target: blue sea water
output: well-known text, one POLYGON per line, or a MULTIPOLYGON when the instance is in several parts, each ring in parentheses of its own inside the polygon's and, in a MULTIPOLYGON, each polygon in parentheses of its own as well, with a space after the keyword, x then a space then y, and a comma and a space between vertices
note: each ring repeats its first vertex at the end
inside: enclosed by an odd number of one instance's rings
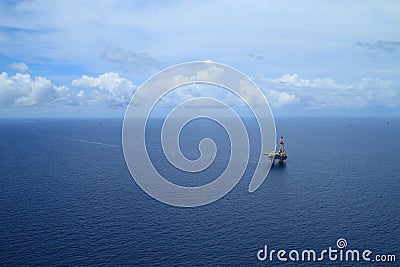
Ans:
MULTIPOLYGON (((320 251, 329 247, 336 248, 338 238, 346 238, 349 249, 372 250, 374 254, 395 254, 398 262, 384 264, 355 262, 325 261, 317 262, 314 266, 398 266, 400 259, 400 118, 276 118, 277 133, 285 136, 288 159, 285 166, 272 168, 266 180, 256 192, 249 193, 248 188, 255 162, 251 159, 245 175, 234 189, 223 198, 211 204, 194 208, 178 208, 158 202, 142 191, 131 177, 124 160, 121 143, 122 119, 0 119, 0 266, 99 266, 103 265, 158 266, 311 266, 310 262, 279 262, 275 257, 273 261, 259 262, 256 253, 266 245, 270 249, 299 250, 312 249, 320 251)), ((197 185, 209 182, 223 170, 229 150, 224 131, 218 126, 199 123, 186 130, 186 138, 182 142, 182 150, 190 157, 196 158, 197 143, 203 133, 215 139, 221 154, 210 169, 192 178, 171 168, 157 146, 157 131, 159 124, 155 121, 148 140, 154 140, 154 153, 150 156, 161 172, 175 182, 197 185)), ((256 151, 257 142, 251 148, 256 151)))

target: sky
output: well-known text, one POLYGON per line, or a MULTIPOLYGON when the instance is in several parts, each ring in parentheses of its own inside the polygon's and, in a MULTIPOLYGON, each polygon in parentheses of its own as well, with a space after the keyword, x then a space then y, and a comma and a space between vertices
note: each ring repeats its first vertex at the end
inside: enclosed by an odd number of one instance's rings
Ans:
POLYGON ((275 116, 296 115, 312 116, 323 115, 398 116, 400 112, 400 3, 396 1, 213 1, 52 1, 33 0, 29 1, 0 1, 0 117, 93 116, 123 116, 128 103, 140 85, 153 75, 167 67, 184 62, 210 60, 232 66, 250 77, 259 87, 266 97, 275 116))

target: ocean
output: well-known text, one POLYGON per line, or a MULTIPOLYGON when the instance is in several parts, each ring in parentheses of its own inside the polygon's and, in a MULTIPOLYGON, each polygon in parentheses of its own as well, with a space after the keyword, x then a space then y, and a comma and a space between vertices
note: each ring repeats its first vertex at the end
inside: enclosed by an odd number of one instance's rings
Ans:
MULTIPOLYGON (((64 118, 0 119, 0 266, 276 266, 399 266, 400 254, 400 118, 370 117, 351 118, 339 117, 335 118, 276 118, 277 135, 284 135, 288 159, 284 166, 275 165, 260 188, 251 194, 247 190, 255 167, 257 156, 250 159, 246 173, 235 188, 221 199, 208 205, 192 208, 181 208, 167 205, 148 196, 133 180, 125 163, 121 142, 122 119, 106 118, 64 118), (358 262, 341 260, 331 261, 326 258, 320 262, 294 261, 281 262, 275 255, 272 260, 259 261, 257 253, 267 246, 269 250, 314 250, 319 252, 330 247, 337 249, 337 240, 341 238, 346 239, 347 249, 372 250, 371 259, 378 254, 396 256, 396 263, 358 262)), ((220 127, 204 122, 195 124, 185 132, 188 137, 182 140, 182 149, 189 157, 196 158, 198 141, 204 134, 216 140, 220 158, 208 169, 195 176, 176 171, 168 163, 156 140, 160 123, 154 120, 153 127, 152 159, 159 171, 175 182, 193 186, 208 183, 222 172, 229 154, 229 145, 226 134, 220 127)), ((253 153, 257 145, 255 141, 252 145, 253 153)))

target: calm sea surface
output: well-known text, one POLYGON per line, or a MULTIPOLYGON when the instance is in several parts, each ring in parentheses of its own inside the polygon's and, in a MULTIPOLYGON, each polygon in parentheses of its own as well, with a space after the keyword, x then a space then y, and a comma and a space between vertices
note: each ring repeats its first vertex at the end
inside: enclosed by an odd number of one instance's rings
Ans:
MULTIPOLYGON (((256 162, 254 156, 259 139, 252 143, 252 157, 244 177, 230 193, 215 203, 195 208, 177 208, 156 201, 143 192, 131 177, 124 160, 121 144, 122 119, 0 119, 0 266, 74 266, 78 265, 195 266, 252 266, 256 265, 311 266, 311 262, 295 263, 282 263, 276 259, 262 263, 257 258, 257 251, 267 245, 269 249, 299 250, 312 249, 318 252, 329 247, 336 248, 338 238, 346 238, 349 249, 372 250, 374 254, 395 254, 398 262, 382 264, 385 266, 400 266, 400 118, 277 118, 277 135, 285 135, 288 160, 284 167, 274 167, 261 187, 252 194, 247 190, 256 162)), ((230 150, 226 134, 221 127, 207 121, 195 123, 183 131, 182 150, 188 157, 197 158, 197 141, 206 136, 216 140, 219 156, 210 169, 193 176, 178 171, 169 165, 159 146, 159 121, 153 121, 149 126, 150 155, 159 172, 174 182, 189 185, 198 185, 208 183, 221 173, 226 165, 230 150)), ((325 261, 314 266, 357 266, 361 263, 325 261)), ((360 264, 364 266, 382 266, 377 262, 360 264)))

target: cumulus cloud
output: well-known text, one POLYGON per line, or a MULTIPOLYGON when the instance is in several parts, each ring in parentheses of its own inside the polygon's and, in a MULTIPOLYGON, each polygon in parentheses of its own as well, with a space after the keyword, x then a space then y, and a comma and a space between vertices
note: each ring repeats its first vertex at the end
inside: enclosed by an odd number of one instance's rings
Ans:
POLYGON ((51 102, 57 102, 65 100, 71 97, 72 93, 67 87, 63 86, 58 87, 53 85, 51 81, 43 77, 37 77, 33 78, 28 74, 24 74, 18 73, 10 77, 7 73, 3 72, 0 76, 0 105, 3 106, 28 107, 51 102))
MULTIPOLYGON (((347 109, 363 109, 372 107, 387 108, 400 107, 400 93, 399 86, 395 81, 383 80, 376 78, 364 78, 359 81, 352 83, 339 83, 334 79, 330 77, 324 77, 313 79, 304 78, 297 74, 286 74, 276 78, 270 78, 260 77, 256 78, 257 83, 263 91, 272 108, 282 108, 290 106, 300 110, 347 109)), ((194 97, 210 97, 218 99, 232 106, 237 106, 238 102, 234 95, 230 94, 223 89, 214 86, 192 85, 183 90, 179 90, 169 94, 161 100, 161 104, 166 105, 174 105, 194 97)), ((173 77, 174 83, 183 83, 200 80, 207 80, 211 78, 225 78, 223 69, 204 68, 204 69, 191 76, 187 76, 180 74, 173 77)), ((249 85, 245 81, 241 81, 239 94, 244 97, 255 106, 263 100, 249 89, 249 85)), ((168 83, 173 81, 162 81, 162 86, 168 86, 168 83)))
MULTIPOLYGON (((257 82, 267 99, 270 105, 274 108, 294 107, 300 110, 348 109, 361 109, 374 107, 383 108, 391 108, 400 107, 400 92, 399 85, 393 81, 383 80, 376 78, 364 78, 359 81, 352 83, 338 83, 335 79, 328 77, 318 78, 313 80, 300 77, 298 74, 286 74, 276 78, 260 78, 257 82)), ((237 98, 223 89, 212 86, 197 85, 195 86, 188 86, 188 89, 182 90, 169 95, 162 103, 172 105, 188 99, 192 97, 212 97, 220 100, 230 105, 239 105, 237 98)), ((250 101, 252 105, 256 105, 262 101, 252 90, 248 90, 249 86, 241 81, 240 95, 250 101)), ((194 77, 188 77, 180 76, 175 78, 182 82, 193 80, 194 77)), ((204 78, 207 72, 202 72, 199 76, 204 78)))
POLYGON ((328 77, 311 80, 302 78, 297 74, 287 74, 275 79, 267 78, 261 78, 261 83, 270 103, 274 107, 282 107, 293 104, 298 105, 307 109, 342 108, 356 108, 379 107, 391 108, 400 106, 400 94, 399 85, 392 81, 388 81, 375 78, 364 78, 357 82, 349 84, 339 84, 333 79, 328 77))
MULTIPOLYGON (((227 105, 231 107, 244 107, 245 104, 237 96, 225 89, 214 85, 206 84, 191 84, 177 88, 163 97, 159 103, 163 106, 170 107, 174 107, 183 102, 195 98, 210 98, 218 100, 227 105)), ((207 108, 219 108, 222 106, 217 105, 213 102, 205 99, 194 102, 186 107, 207 108)))
POLYGON ((125 78, 120 77, 118 73, 110 72, 97 76, 99 77, 90 77, 85 75, 78 79, 72 80, 71 85, 79 90, 77 97, 78 102, 84 105, 93 105, 104 106, 113 108, 124 107, 128 104, 136 88, 136 87, 132 82, 125 78))
MULTIPOLYGON (((355 109, 375 107, 380 108, 400 108, 400 95, 399 84, 393 81, 374 78, 364 78, 357 82, 351 83, 339 83, 332 78, 328 77, 313 79, 302 78, 297 74, 287 74, 277 78, 258 77, 257 82, 272 107, 277 108, 293 107, 302 110, 340 109, 344 108, 355 109)), ((4 72, 0 74, 0 107, 14 107, 51 106, 63 108, 69 106, 107 108, 126 108, 137 87, 128 79, 121 77, 118 73, 110 72, 94 77, 85 75, 78 79, 73 80, 69 85, 57 86, 45 77, 33 77, 29 74, 19 73, 12 76, 4 72)), ((240 104, 238 99, 225 90, 208 85, 200 84, 186 86, 167 95, 162 99, 161 104, 171 106, 194 97, 213 97, 227 104, 236 105, 240 104)), ((220 75, 224 72, 209 73, 205 70, 192 77, 178 76, 174 78, 180 81, 190 81, 195 78, 204 78, 208 75, 220 75)), ((245 84, 241 84, 241 93, 253 102, 258 103, 245 84)))
MULTIPOLYGON (((204 61, 204 67, 191 73, 191 75, 177 74, 170 80, 163 80, 158 82, 164 86, 170 88, 174 87, 178 84, 192 83, 192 84, 183 86, 167 94, 160 103, 164 105, 175 105, 194 97, 205 97, 217 99, 232 107, 235 106, 245 106, 245 102, 239 99, 238 95, 244 99, 250 106, 254 107, 263 104, 265 100, 262 94, 257 94, 254 89, 254 84, 247 79, 238 80, 234 72, 225 72, 224 68, 211 64, 207 64, 212 61, 204 61), (212 81, 216 84, 220 84, 232 88, 236 88, 236 94, 220 86, 200 83, 193 84, 193 82, 197 82, 199 81, 212 81)), ((199 101, 195 103, 204 103, 207 101, 199 101)), ((215 106, 213 103, 209 107, 215 106)))
POLYGON ((97 77, 90 77, 85 75, 78 79, 73 80, 70 86, 63 85, 59 86, 54 85, 49 79, 42 77, 32 77, 28 74, 24 74, 18 73, 10 77, 5 71, 0 76, 0 106, 5 107, 26 107, 42 105, 52 106, 76 106, 103 107, 112 108, 125 107, 129 102, 136 88, 136 86, 129 80, 121 77, 116 73, 111 72, 102 74, 97 77))
POLYGON ((12 69, 20 73, 24 73, 28 71, 29 69, 27 65, 23 62, 17 62, 10 64, 11 69, 12 69))
POLYGON ((399 48, 400 50, 400 42, 398 41, 378 41, 374 43, 362 42, 358 42, 357 45, 366 49, 370 50, 388 52, 386 53, 391 53, 397 51, 399 48))
POLYGON ((298 101, 297 97, 295 95, 284 92, 282 92, 274 90, 268 90, 267 94, 267 98, 270 104, 274 107, 281 107, 294 103, 298 101))

